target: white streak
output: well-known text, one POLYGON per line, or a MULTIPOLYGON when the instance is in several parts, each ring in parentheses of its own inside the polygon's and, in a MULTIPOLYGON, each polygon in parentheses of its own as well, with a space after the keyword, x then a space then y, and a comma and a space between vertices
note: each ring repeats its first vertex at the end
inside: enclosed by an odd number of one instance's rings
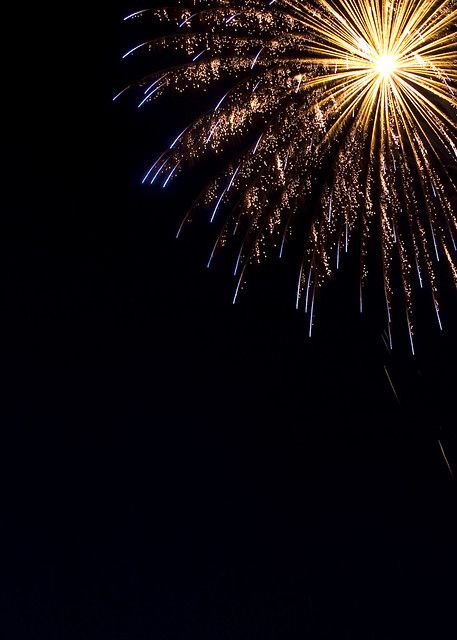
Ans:
POLYGON ((235 18, 239 15, 241 15, 241 12, 237 13, 232 16, 226 20, 226 25, 228 24, 235 18))
POLYGON ((169 148, 170 150, 173 149, 176 144, 184 134, 187 131, 188 127, 186 127, 174 140, 170 146, 169 148))
POLYGON ((313 293, 311 307, 310 315, 309 330, 309 336, 311 339, 312 334, 313 322, 314 304, 315 296, 315 288, 314 286, 313 293))
POLYGON ((307 314, 308 310, 309 292, 310 283, 311 277, 311 273, 312 269, 311 267, 308 275, 307 286, 307 287, 305 303, 305 311, 307 314))
POLYGON ((162 186, 162 188, 165 188, 167 185, 169 181, 175 172, 180 163, 179 161, 171 171, 165 181, 162 186))
POLYGON ((228 185, 227 190, 227 191, 230 190, 231 187, 240 168, 241 164, 241 161, 238 166, 234 172, 228 185))
POLYGON ((143 10, 137 11, 123 18, 123 21, 126 21, 133 18, 141 15, 147 12, 148 11, 150 11, 150 9, 145 9, 143 10))
POLYGON ((440 261, 436 240, 435 234, 431 223, 430 225, 433 241, 436 257, 438 262, 440 261))
POLYGON ((300 290, 302 274, 303 272, 304 262, 302 262, 300 269, 299 277, 298 282, 297 288, 296 303, 296 308, 298 311, 300 296, 300 290))
POLYGON ((211 217, 210 220, 211 224, 214 220, 216 215, 216 213, 219 207, 226 192, 226 188, 222 193, 217 202, 214 209, 211 217))
POLYGON ((144 94, 146 94, 159 82, 164 78, 166 74, 164 74, 158 78, 151 84, 148 87, 144 92, 144 94))
POLYGON ((390 386, 399 405, 400 403, 400 401, 394 386, 392 382, 391 378, 385 365, 384 368, 384 369, 390 386))
POLYGON ((256 143, 253 149, 252 153, 255 154, 257 150, 259 144, 263 136, 263 134, 261 134, 256 143))
POLYGON ((145 175, 142 181, 142 184, 144 184, 153 170, 157 165, 158 163, 163 157, 165 153, 164 151, 157 159, 150 168, 145 175))
POLYGON ((144 99, 139 103, 137 108, 139 109, 165 84, 161 84, 157 86, 147 95, 146 95, 144 99))
POLYGON ((441 451, 442 454, 448 469, 452 478, 454 478, 454 474, 451 467, 447 457, 444 450, 441 440, 438 440, 438 443, 440 447, 441 451))
POLYGON ((160 166, 159 168, 153 177, 150 183, 151 184, 153 184, 157 177, 158 176, 165 165, 167 163, 168 159, 166 159, 160 166))
POLYGON ((407 312, 407 321, 409 334, 410 342, 411 347, 412 355, 415 355, 414 345, 413 341, 413 337, 412 333, 411 326, 408 314, 407 312))
POLYGON ((181 23, 179 24, 179 28, 183 27, 186 23, 188 23, 191 19, 197 15, 197 13, 194 13, 186 19, 181 23))
POLYGON ((124 93, 130 88, 130 84, 128 87, 126 87, 123 89, 112 98, 113 103, 115 101, 124 93))
POLYGON ((145 42, 144 42, 136 46, 127 52, 122 56, 122 59, 124 59, 139 49, 149 44, 149 41, 145 42))
POLYGON ((251 65, 251 70, 254 67, 261 53, 265 47, 263 45, 260 50, 258 52, 253 61, 251 65))
POLYGON ((207 51, 208 51, 208 48, 205 48, 195 56, 194 57, 192 60, 192 62, 194 62, 199 58, 207 51))
POLYGON ((230 91, 231 90, 227 91, 219 101, 215 107, 214 111, 216 111, 221 105, 230 92, 230 91))
POLYGON ((437 317, 440 329, 441 330, 443 330, 443 328, 439 312, 438 306, 435 300, 434 299, 434 304, 437 317))

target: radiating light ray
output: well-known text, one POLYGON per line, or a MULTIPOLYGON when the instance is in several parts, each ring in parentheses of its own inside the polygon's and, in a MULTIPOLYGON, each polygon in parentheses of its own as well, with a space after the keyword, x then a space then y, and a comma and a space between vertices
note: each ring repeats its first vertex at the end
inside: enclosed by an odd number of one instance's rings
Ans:
POLYGON ((315 301, 323 285, 341 265, 342 259, 356 240, 360 246, 359 306, 363 309, 371 237, 377 236, 390 344, 392 311, 398 298, 403 299, 411 348, 414 352, 413 290, 416 285, 430 291, 438 323, 442 327, 437 279, 437 262, 446 264, 457 288, 456 245, 457 220, 455 215, 457 139, 457 0, 317 0, 310 2, 299 0, 247 0, 240 5, 231 0, 218 4, 208 0, 188 0, 166 8, 141 10, 124 19, 142 20, 146 14, 175 28, 176 33, 153 38, 130 49, 122 58, 152 53, 158 61, 161 52, 174 53, 177 63, 136 83, 143 92, 140 107, 168 91, 183 92, 192 86, 203 90, 220 81, 233 83, 212 108, 186 127, 148 172, 144 180, 162 178, 164 187, 194 160, 227 151, 227 165, 198 197, 177 233, 202 209, 209 209, 211 222, 225 210, 209 263, 232 236, 241 236, 235 271, 239 275, 234 300, 238 297, 248 265, 263 260, 270 247, 277 247, 282 257, 287 235, 293 242, 295 221, 306 221, 305 253, 301 262, 296 304, 312 314, 308 330, 312 330, 315 301), (235 142, 237 158, 230 161, 235 142))

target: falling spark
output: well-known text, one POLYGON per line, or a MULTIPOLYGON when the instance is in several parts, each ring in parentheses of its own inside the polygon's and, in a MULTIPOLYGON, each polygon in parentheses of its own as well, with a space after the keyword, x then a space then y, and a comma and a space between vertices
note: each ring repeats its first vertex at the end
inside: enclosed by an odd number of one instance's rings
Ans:
POLYGON ((438 440, 438 443, 443 457, 450 474, 452 478, 454 478, 454 474, 444 450, 441 440, 438 440))
POLYGON ((388 371, 386 366, 384 366, 384 369, 390 386, 399 405, 400 403, 399 397, 396 391, 391 378, 388 371))

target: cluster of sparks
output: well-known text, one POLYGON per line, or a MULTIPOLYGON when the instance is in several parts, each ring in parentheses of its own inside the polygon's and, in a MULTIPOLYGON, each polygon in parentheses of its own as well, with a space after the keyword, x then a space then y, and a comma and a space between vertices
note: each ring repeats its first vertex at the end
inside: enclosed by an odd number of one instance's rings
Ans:
POLYGON ((173 61, 123 90, 140 90, 139 108, 167 92, 224 88, 210 109, 188 125, 146 172, 144 183, 160 181, 164 187, 192 162, 219 154, 225 165, 200 194, 182 224, 189 222, 197 211, 207 210, 210 221, 220 223, 210 259, 234 236, 239 238, 239 250, 234 270, 237 280, 235 300, 243 284, 247 266, 276 250, 281 254, 300 228, 303 238, 296 304, 308 311, 311 334, 316 293, 340 266, 341 259, 356 236, 360 250, 360 307, 362 311, 373 237, 382 269, 389 342, 394 299, 402 297, 413 352, 413 289, 416 284, 429 289, 438 321, 441 327, 437 282, 439 261, 446 263, 457 286, 455 193, 457 84, 457 0, 271 0, 192 0, 165 8, 153 8, 135 12, 124 19, 167 25, 167 35, 142 42, 126 53, 123 58, 152 53, 155 60, 168 56, 173 61))

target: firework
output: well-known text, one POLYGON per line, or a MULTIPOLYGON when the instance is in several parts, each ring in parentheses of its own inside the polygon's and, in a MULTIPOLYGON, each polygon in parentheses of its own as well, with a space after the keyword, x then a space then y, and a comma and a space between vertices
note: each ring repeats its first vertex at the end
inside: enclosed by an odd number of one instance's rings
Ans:
POLYGON ((234 270, 237 277, 235 300, 243 283, 247 266, 276 249, 281 255, 291 236, 306 228, 302 243, 302 259, 297 290, 297 305, 309 312, 311 333, 316 294, 339 267, 344 253, 356 237, 360 248, 360 307, 362 311, 372 236, 381 240, 377 245, 382 269, 389 338, 394 299, 402 297, 413 352, 413 290, 416 285, 429 289, 440 327, 441 323, 437 284, 437 262, 445 261, 457 286, 455 251, 456 219, 452 208, 457 149, 456 120, 457 1, 417 0, 317 0, 313 3, 291 0, 233 2, 200 0, 167 8, 141 10, 124 19, 167 26, 167 35, 139 43, 124 55, 124 59, 149 53, 157 60, 167 58, 166 66, 127 88, 140 91, 139 108, 167 92, 211 88, 217 98, 211 108, 186 127, 147 171, 143 182, 160 182, 164 187, 195 160, 221 153, 226 160, 225 168, 212 179, 188 213, 182 225, 190 221, 197 211, 207 210, 210 221, 221 224, 209 261, 235 235, 240 247, 234 270))

